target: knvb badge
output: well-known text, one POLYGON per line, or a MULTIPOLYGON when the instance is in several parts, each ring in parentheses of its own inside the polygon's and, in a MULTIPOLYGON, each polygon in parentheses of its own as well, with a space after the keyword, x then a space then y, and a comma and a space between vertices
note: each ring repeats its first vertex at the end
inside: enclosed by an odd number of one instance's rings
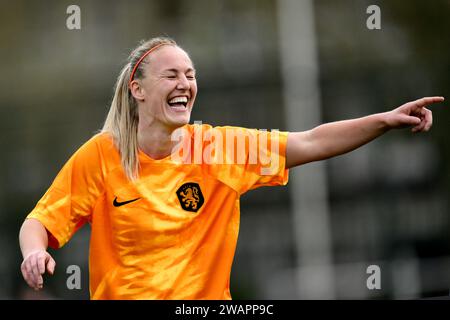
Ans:
POLYGON ((191 182, 188 182, 179 187, 176 193, 182 208, 187 211, 196 212, 201 208, 204 202, 204 198, 200 188, 199 184, 191 182))

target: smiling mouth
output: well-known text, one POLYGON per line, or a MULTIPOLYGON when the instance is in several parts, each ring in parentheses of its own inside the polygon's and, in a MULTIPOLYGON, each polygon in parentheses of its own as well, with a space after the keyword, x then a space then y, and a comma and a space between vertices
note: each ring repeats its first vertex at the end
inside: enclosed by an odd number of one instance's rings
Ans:
POLYGON ((187 109, 188 98, 185 96, 177 96, 179 97, 175 97, 169 100, 168 101, 169 106, 172 108, 180 110, 184 110, 187 109))

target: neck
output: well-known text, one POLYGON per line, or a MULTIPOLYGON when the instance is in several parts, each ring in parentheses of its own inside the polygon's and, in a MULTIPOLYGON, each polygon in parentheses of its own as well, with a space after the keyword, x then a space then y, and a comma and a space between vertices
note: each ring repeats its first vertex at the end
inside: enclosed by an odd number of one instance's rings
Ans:
POLYGON ((171 140, 171 135, 174 130, 169 128, 155 125, 147 126, 139 124, 138 129, 138 145, 141 150, 153 159, 157 159, 156 160, 164 158, 170 155, 172 151, 174 144, 171 140))

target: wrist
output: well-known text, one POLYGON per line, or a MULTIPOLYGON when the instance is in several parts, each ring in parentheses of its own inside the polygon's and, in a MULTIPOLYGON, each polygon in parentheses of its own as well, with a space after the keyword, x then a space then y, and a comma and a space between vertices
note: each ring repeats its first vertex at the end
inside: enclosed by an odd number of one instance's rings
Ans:
POLYGON ((35 248, 28 250, 23 253, 23 259, 25 260, 32 255, 40 252, 46 252, 46 249, 44 248, 35 248))
POLYGON ((375 115, 377 118, 378 125, 379 129, 385 132, 391 129, 392 129, 391 118, 391 113, 389 110, 388 112, 380 113, 375 115))

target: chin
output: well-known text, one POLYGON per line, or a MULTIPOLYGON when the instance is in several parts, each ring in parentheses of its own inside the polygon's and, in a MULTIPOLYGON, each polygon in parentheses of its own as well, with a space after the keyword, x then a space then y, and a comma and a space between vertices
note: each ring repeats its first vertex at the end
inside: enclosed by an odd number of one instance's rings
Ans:
POLYGON ((188 117, 177 117, 177 119, 171 119, 170 123, 171 127, 175 129, 183 126, 189 123, 190 119, 190 116, 186 116, 188 117))

